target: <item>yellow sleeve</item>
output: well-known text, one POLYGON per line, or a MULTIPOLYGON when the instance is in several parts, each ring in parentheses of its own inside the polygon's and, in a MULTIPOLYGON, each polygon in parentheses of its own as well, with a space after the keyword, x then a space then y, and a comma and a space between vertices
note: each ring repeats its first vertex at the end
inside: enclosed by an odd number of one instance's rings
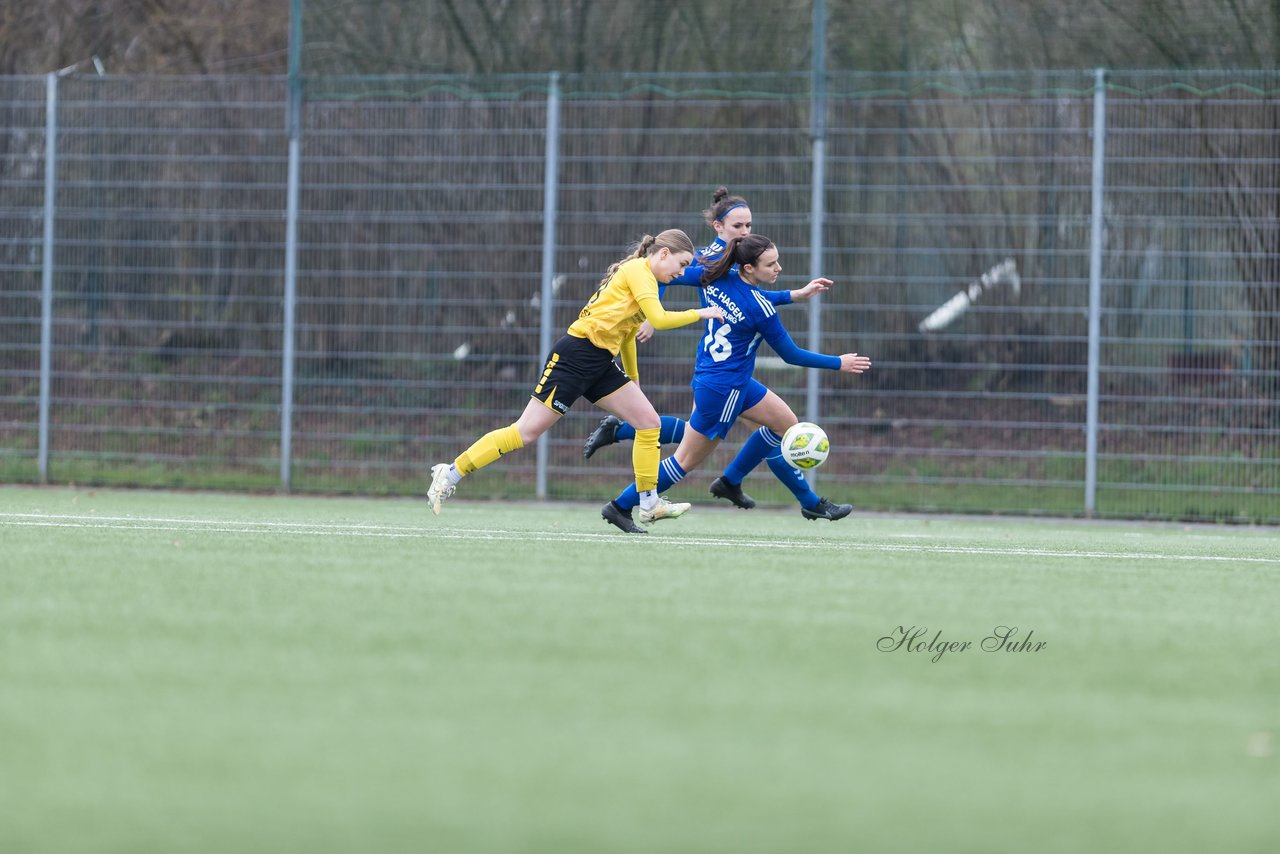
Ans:
POLYGON ((637 301, 647 320, 657 329, 664 330, 676 328, 694 323, 701 319, 697 309, 669 312, 664 309, 656 293, 637 296, 637 301))
POLYGON ((631 380, 639 383, 638 362, 635 338, 636 332, 634 331, 622 341, 619 353, 624 371, 631 380))
POLYGON ((697 309, 673 312, 667 312, 661 304, 658 294, 658 284, 646 264, 642 269, 638 264, 634 269, 628 270, 627 286, 648 321, 657 329, 673 329, 693 323, 700 319, 697 309))

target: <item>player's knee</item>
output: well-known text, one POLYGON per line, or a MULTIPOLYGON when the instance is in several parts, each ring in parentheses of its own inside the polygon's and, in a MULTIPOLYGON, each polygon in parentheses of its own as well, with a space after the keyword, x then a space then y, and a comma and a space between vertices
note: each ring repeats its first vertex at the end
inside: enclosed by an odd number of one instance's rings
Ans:
POLYGON ((661 430, 661 418, 656 413, 640 417, 626 419, 637 431, 644 430, 661 430))
POLYGON ((535 422, 522 418, 511 425, 507 429, 514 432, 508 434, 511 440, 518 437, 521 447, 532 444, 546 431, 546 427, 535 422))

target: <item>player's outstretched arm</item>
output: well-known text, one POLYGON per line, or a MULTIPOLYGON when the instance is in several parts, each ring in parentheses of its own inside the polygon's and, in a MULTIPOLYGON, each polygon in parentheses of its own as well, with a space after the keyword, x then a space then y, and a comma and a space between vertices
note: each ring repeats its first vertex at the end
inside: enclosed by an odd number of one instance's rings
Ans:
POLYGON ((801 367, 831 370, 841 370, 842 364, 840 357, 811 351, 798 347, 774 314, 761 329, 765 339, 778 355, 787 363, 801 367))
POLYGON ((723 311, 718 307, 707 307, 683 311, 669 312, 664 309, 656 295, 640 296, 638 300, 641 309, 647 319, 655 329, 661 330, 677 328, 702 320, 711 319, 723 319, 723 311))

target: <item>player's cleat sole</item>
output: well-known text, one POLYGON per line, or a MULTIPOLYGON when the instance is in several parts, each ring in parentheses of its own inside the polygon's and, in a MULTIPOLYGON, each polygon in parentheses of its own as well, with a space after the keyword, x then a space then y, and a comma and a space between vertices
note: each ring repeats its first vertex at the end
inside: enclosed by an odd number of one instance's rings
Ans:
POLYGON ((725 499, 741 509, 753 509, 756 505, 756 501, 742 490, 740 485, 731 484, 723 476, 715 479, 710 486, 710 494, 718 498, 725 499))
POLYGON ((660 520, 677 518, 681 516, 691 508, 691 503, 673 503, 664 498, 660 498, 658 502, 647 511, 642 507, 637 509, 637 515, 640 522, 646 525, 651 525, 660 520))
POLYGON ((802 515, 808 520, 825 519, 833 521, 844 518, 852 512, 853 508, 852 504, 836 504, 825 498, 821 498, 818 504, 813 509, 801 508, 802 515))
POLYGON ((584 459, 590 459, 595 452, 601 448, 617 442, 616 433, 623 422, 614 415, 606 415, 588 437, 583 448, 584 459))
POLYGON ((614 502, 610 501, 601 509, 601 515, 604 520, 626 533, 633 534, 647 534, 648 532, 636 525, 630 512, 624 511, 617 507, 614 502))
POLYGON ((434 514, 438 515, 441 511, 442 503, 454 494, 456 486, 449 481, 448 473, 450 465, 445 462, 432 467, 432 481, 427 494, 429 504, 434 514))

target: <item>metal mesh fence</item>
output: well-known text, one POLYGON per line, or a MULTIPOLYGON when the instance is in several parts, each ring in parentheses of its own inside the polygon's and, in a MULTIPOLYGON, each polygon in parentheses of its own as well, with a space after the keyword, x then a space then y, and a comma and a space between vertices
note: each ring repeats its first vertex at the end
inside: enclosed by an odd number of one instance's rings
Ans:
POLYGON ((43 81, 0 78, 0 106, 7 131, 0 137, 0 333, 0 477, 14 481, 36 480, 40 335, 46 97, 43 81))
POLYGON ((296 483, 300 487, 377 490, 420 488, 423 461, 481 425, 496 420, 514 408, 537 360, 537 312, 529 298, 538 291, 545 101, 540 97, 480 102, 436 93, 416 100, 320 101, 307 109, 300 240, 296 483))
POLYGON ((1280 330, 1277 210, 1280 146, 1276 132, 1280 116, 1274 77, 1203 75, 1193 91, 1182 82, 1145 79, 1144 97, 1119 92, 1109 101, 1106 275, 1099 471, 1111 512, 1210 517, 1255 500, 1263 515, 1276 516, 1280 481, 1277 336, 1280 330))
POLYGON ((285 145, 281 107, 285 88, 280 81, 210 79, 72 79, 60 85, 50 453, 54 478, 69 481, 263 486, 274 485, 279 434, 279 385, 285 145))
POLYGON ((1089 75, 1053 75, 1053 89, 1010 89, 1011 79, 987 78, 927 86, 910 77, 877 81, 850 75, 834 86, 833 163, 839 176, 831 186, 832 267, 855 282, 858 299, 840 310, 861 317, 856 337, 877 360, 874 380, 850 390, 841 410, 842 474, 863 484, 848 486, 890 506, 1019 507, 1066 511, 1081 506, 1084 475, 1085 311, 1088 281, 1092 84, 1089 75), (962 316, 932 332, 922 334, 919 323, 958 290, 1009 259, 1015 263, 1023 287, 1017 293, 1007 283, 985 293, 962 316))
MULTIPOLYGON (((700 245, 712 237, 700 214, 719 183, 750 200, 755 229, 780 245, 786 288, 807 282, 812 228, 822 228, 822 271, 838 283, 821 304, 821 350, 871 354, 876 367, 860 379, 822 373, 816 413, 806 411, 806 373, 762 357, 758 375, 801 415, 817 417, 833 437, 834 457, 819 473, 820 491, 865 507, 1082 513, 1088 481, 1090 250, 1101 251, 1095 509, 1103 515, 1280 520, 1276 192, 1280 75, 1110 75, 1105 94, 1105 187, 1100 246, 1094 247, 1093 73, 970 76, 832 74, 828 80, 823 220, 811 216, 814 157, 807 76, 778 74, 733 81, 703 74, 561 77, 555 189, 553 335, 563 331, 611 263, 642 233, 680 226, 700 245), (924 332, 920 321, 991 270, 997 280, 951 321, 924 332)), ((425 469, 517 415, 539 368, 549 77, 308 79, 301 122, 293 401, 281 400, 288 154, 285 81, 267 78, 68 79, 59 82, 50 477, 62 481, 271 487, 279 483, 281 404, 292 404, 294 489, 420 493, 425 469)), ((6 224, 0 392, 5 477, 34 480, 44 171, 44 79, 0 79, 0 99, 11 116, 0 176, 6 224)), ((583 403, 549 434, 549 495, 606 498, 629 480, 629 452, 619 446, 583 462, 580 443, 600 414, 583 403)), ((642 385, 661 413, 686 416, 697 328, 662 333, 641 349, 642 385)), ((528 452, 472 476, 468 496, 533 496, 536 455, 528 452)), ((743 427, 682 490, 704 489, 748 432, 743 427)), ((794 339, 806 343, 811 313, 800 305, 780 315, 794 339)), ((763 468, 748 490, 769 502, 790 500, 763 468)), ((694 296, 674 289, 667 303, 685 308, 694 296)))

